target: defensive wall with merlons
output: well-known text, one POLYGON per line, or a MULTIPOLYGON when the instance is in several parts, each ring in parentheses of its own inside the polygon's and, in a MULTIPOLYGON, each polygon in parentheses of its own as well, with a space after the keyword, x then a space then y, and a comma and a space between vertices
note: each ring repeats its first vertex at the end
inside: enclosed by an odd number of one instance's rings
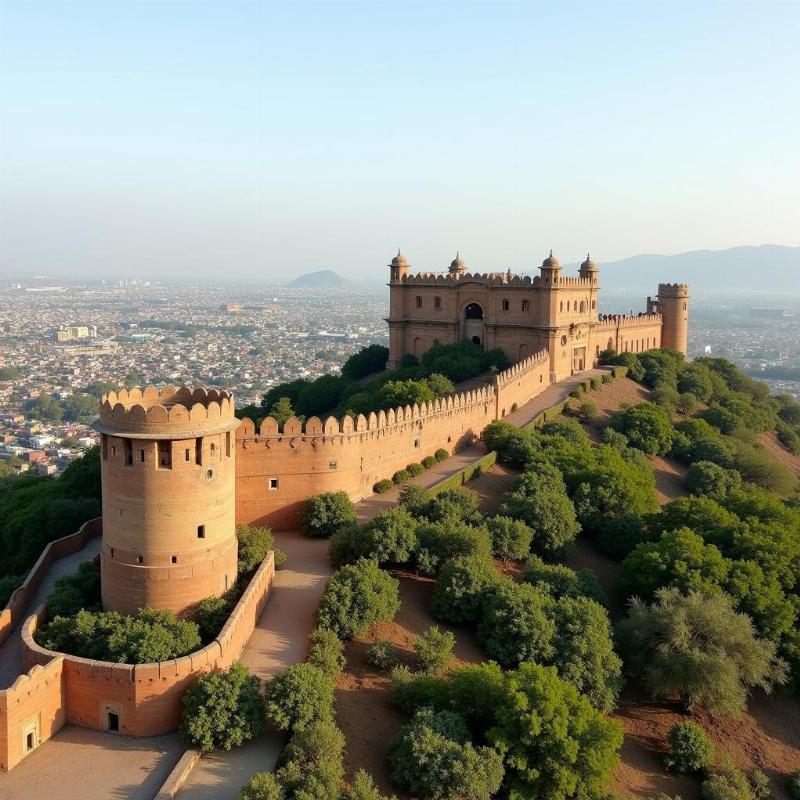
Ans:
POLYGON ((244 419, 236 433, 236 523, 265 525, 277 530, 290 530, 298 527, 304 502, 308 497, 322 492, 344 490, 354 501, 370 495, 376 482, 388 478, 410 463, 415 463, 443 448, 452 453, 472 444, 486 425, 536 396, 549 385, 549 356, 545 350, 494 376, 490 385, 426 403, 341 419, 330 417, 325 421, 312 417, 302 424, 292 416, 280 431, 274 418, 265 418, 257 431, 252 420, 244 419))
POLYGON ((274 557, 270 552, 254 575, 218 636, 202 649, 183 657, 161 662, 135 665, 104 662, 51 651, 39 645, 34 638, 36 630, 46 619, 46 608, 42 606, 24 621, 21 632, 24 670, 11 687, 0 692, 0 771, 12 769, 31 750, 48 739, 66 724, 117 732, 134 737, 153 736, 173 731, 179 726, 184 691, 203 674, 224 669, 238 660, 267 601, 274 577, 274 557))

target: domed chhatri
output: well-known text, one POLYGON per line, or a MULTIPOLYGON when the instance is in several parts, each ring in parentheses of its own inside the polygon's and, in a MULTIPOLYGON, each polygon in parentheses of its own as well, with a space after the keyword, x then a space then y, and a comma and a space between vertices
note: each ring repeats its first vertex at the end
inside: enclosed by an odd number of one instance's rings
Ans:
POLYGON ((552 248, 548 257, 542 262, 542 269, 560 269, 561 267, 560 261, 553 254, 552 248))
POLYGON ((389 266, 394 267, 408 267, 409 263, 404 255, 402 255, 401 251, 398 247, 397 255, 393 257, 389 265, 389 266))
POLYGON ((455 259, 450 263, 449 270, 450 274, 455 273, 462 274, 466 272, 466 266, 464 260, 460 256, 460 252, 457 252, 455 259))
POLYGON ((580 272, 597 272, 598 268, 596 264, 592 261, 589 253, 587 253, 586 259, 580 266, 580 272))

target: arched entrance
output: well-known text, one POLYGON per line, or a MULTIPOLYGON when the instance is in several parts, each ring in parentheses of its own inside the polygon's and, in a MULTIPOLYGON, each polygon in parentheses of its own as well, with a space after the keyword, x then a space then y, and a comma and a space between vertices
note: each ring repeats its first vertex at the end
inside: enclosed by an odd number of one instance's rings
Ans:
POLYGON ((478 345, 483 346, 484 342, 484 326, 483 321, 484 317, 482 307, 476 303, 469 303, 464 310, 464 316, 462 328, 462 338, 469 340, 478 345))

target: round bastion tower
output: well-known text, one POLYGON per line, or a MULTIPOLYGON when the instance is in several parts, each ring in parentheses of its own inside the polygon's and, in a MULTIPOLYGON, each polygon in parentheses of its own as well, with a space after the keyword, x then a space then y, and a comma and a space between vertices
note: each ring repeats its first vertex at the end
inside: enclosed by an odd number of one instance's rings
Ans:
POLYGON ((225 391, 168 387, 159 391, 153 387, 110 392, 103 397, 96 429, 102 434, 101 455, 103 526, 101 553, 102 602, 105 609, 132 615, 145 606, 184 614, 205 597, 221 594, 234 584, 237 574, 237 541, 235 531, 235 431, 240 421, 234 417, 234 397, 225 391))
POLYGON ((681 352, 686 356, 688 341, 688 309, 689 295, 688 284, 659 284, 658 288, 657 305, 658 312, 662 315, 662 324, 661 347, 681 352))

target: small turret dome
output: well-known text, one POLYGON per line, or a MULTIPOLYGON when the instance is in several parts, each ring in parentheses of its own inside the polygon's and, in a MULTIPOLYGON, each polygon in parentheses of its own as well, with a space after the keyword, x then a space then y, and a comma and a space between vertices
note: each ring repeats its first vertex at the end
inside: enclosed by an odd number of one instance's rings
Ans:
POLYGON ((589 254, 587 252, 587 257, 585 261, 580 265, 580 272, 594 272, 598 270, 597 266, 591 259, 589 254))
POLYGON ((397 254, 391 261, 390 266, 397 267, 405 267, 409 266, 407 259, 401 253, 399 248, 397 254))
POLYGON ((560 261, 553 255, 553 252, 551 248, 549 256, 542 264, 542 269, 560 269, 561 267, 560 261))
POLYGON ((464 261, 460 258, 460 254, 461 253, 457 252, 456 258, 452 261, 449 267, 449 272, 454 273, 458 272, 462 273, 466 271, 466 266, 464 261))

